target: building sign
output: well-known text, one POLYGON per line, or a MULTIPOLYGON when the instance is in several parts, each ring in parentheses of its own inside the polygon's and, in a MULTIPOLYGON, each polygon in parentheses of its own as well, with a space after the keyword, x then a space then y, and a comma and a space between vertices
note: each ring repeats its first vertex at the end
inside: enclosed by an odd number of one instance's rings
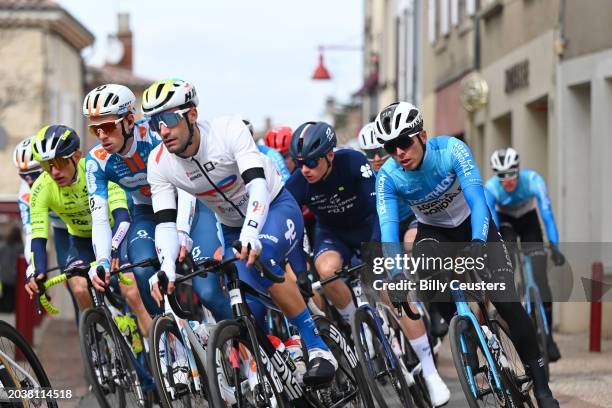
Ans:
POLYGON ((505 71, 505 92, 509 94, 520 88, 525 87, 529 85, 529 62, 530 61, 526 60, 521 62, 514 65, 505 71))

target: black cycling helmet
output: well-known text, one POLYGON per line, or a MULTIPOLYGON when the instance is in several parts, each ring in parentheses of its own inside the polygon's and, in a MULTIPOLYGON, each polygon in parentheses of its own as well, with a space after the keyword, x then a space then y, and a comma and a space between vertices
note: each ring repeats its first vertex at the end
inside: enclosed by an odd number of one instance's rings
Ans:
POLYGON ((292 159, 317 159, 322 157, 336 146, 336 135, 334 129, 328 124, 324 122, 306 122, 296 129, 292 136, 289 149, 292 159))
POLYGON ((80 146, 80 139, 75 130, 64 125, 50 125, 44 127, 39 130, 34 139, 32 145, 32 152, 35 159, 39 162, 51 160, 55 158, 66 158, 71 156, 80 146))

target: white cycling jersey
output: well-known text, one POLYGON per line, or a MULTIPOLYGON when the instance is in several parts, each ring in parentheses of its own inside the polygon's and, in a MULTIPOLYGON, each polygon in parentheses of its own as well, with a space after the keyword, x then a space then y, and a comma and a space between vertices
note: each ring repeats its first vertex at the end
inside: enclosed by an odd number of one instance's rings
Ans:
POLYGON ((241 176, 245 171, 254 168, 263 168, 268 190, 272 199, 279 193, 283 186, 279 172, 268 158, 260 152, 248 130, 237 117, 221 117, 208 123, 198 124, 201 134, 199 150, 193 157, 184 159, 167 151, 162 143, 150 153, 148 164, 148 178, 153 196, 154 212, 176 208, 175 187, 193 194, 212 210, 214 211, 219 222, 227 226, 238 227, 243 225, 247 211, 249 198, 245 184, 241 176))
MULTIPOLYGON (((214 212, 219 222, 230 227, 242 227, 241 240, 243 236, 257 239, 259 232, 265 222, 270 202, 277 196, 283 187, 280 174, 271 161, 259 151, 250 133, 239 117, 222 117, 198 125, 200 133, 200 142, 197 154, 186 159, 170 153, 162 143, 149 154, 147 178, 151 188, 154 213, 176 209, 175 190, 178 188, 194 195, 214 212), (265 180, 261 176, 253 178, 252 169, 263 169, 265 180), (247 185, 243 179, 245 173, 250 181, 247 185)), ((177 244, 174 223, 166 222, 157 225, 155 238, 163 270, 167 273, 170 280, 174 280, 174 262, 177 252, 177 244)))

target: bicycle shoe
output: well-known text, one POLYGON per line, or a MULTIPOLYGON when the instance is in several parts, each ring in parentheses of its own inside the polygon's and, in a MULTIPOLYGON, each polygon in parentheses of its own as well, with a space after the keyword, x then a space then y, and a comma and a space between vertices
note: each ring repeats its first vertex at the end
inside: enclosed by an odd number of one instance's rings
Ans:
POLYGON ((304 384, 308 386, 320 386, 325 385, 333 380, 336 371, 338 367, 338 364, 332 353, 328 350, 324 350, 319 348, 315 348, 308 350, 309 360, 307 364, 307 371, 303 378, 304 384))
POLYGON ((425 382, 430 398, 431 402, 434 407, 439 407, 447 404, 450 399, 450 391, 438 373, 436 373, 431 375, 424 378, 425 382))
POLYGON ((551 336, 550 335, 547 339, 547 345, 548 357, 550 362, 554 362, 558 361, 561 357, 560 351, 557 345, 551 336))
POLYGON ((538 408, 559 408, 560 406, 558 401, 552 396, 549 396, 541 398, 536 397, 538 408))

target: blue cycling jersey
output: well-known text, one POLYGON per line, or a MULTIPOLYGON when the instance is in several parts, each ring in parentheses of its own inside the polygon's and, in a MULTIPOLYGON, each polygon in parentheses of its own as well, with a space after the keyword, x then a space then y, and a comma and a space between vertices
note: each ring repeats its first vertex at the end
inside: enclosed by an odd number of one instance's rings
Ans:
POLYGON ((300 171, 295 171, 287 181, 286 186, 300 205, 307 205, 314 214, 318 223, 327 227, 343 230, 351 227, 360 225, 369 216, 375 214, 375 179, 374 174, 364 155, 356 151, 344 149, 335 152, 332 169, 329 175, 316 183, 309 184, 300 171))
POLYGON ((265 154, 272 162, 280 174, 283 182, 287 181, 291 175, 286 165, 284 157, 276 150, 265 145, 257 144, 259 151, 265 154))
MULTIPOLYGON (((497 212, 509 215, 513 217, 517 218, 534 209, 536 201, 541 216, 545 225, 549 241, 554 245, 557 245, 559 240, 558 233, 552 210, 551 203, 547 191, 546 185, 542 177, 536 171, 529 169, 520 169, 519 176, 516 188, 511 192, 507 192, 503 187, 498 176, 493 176, 487 181, 485 191, 489 205, 496 208, 497 212)), ((498 219, 494 220, 498 225, 498 219)))
POLYGON ((94 180, 88 179, 88 188, 91 196, 107 200, 108 190, 108 181, 114 182, 122 187, 133 199, 135 204, 143 204, 152 205, 150 186, 147 180, 147 168, 146 164, 149 153, 162 142, 157 135, 148 127, 148 121, 144 119, 136 122, 134 129, 134 142, 126 155, 110 154, 100 145, 95 146, 86 156, 86 166, 88 177, 94 180))
POLYGON ((450 136, 440 136, 427 140, 424 159, 418 169, 410 171, 405 170, 394 160, 387 160, 378 173, 376 183, 376 205, 381 227, 382 242, 399 242, 399 206, 407 204, 411 207, 420 223, 447 228, 457 227, 471 215, 472 238, 486 241, 489 223, 489 213, 483 189, 481 176, 469 149, 462 141, 450 136))

